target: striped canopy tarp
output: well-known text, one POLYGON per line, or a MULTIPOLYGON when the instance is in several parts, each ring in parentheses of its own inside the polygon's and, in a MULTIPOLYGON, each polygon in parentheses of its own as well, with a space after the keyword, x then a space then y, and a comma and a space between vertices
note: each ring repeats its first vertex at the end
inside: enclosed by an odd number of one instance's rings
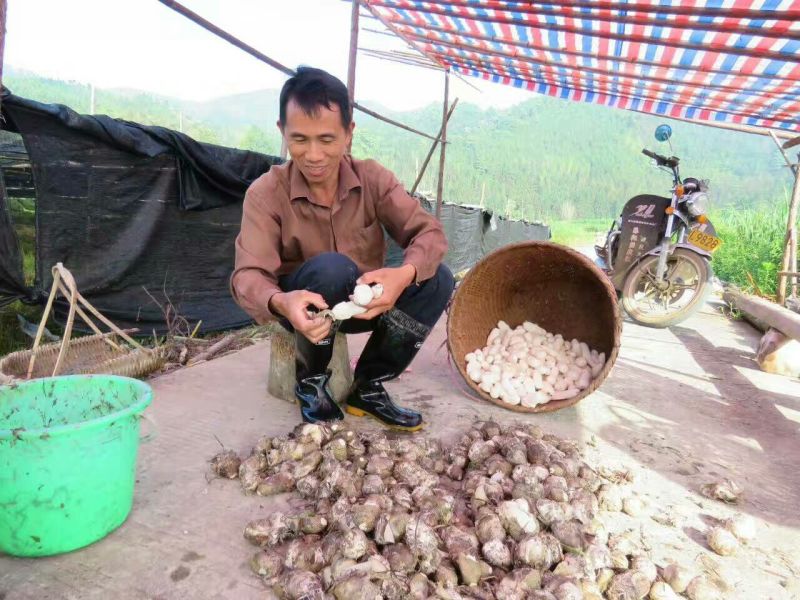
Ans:
POLYGON ((451 0, 426 2, 411 0, 361 0, 377 18, 409 44, 433 60, 457 72, 561 98, 674 117, 800 131, 800 0, 567 0, 559 2, 496 0, 451 0))

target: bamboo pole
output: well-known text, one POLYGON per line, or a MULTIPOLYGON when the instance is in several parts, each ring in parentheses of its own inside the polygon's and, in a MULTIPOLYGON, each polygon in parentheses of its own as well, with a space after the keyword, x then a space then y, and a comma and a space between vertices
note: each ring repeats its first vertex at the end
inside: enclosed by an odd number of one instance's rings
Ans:
MULTIPOLYGON (((431 158, 437 147, 440 139, 442 138, 443 133, 443 129, 440 128, 437 138, 432 144, 426 157, 423 162, 422 167, 418 170, 418 174, 411 190, 412 195, 415 193, 423 177, 431 158)), ((458 98, 456 98, 450 107, 445 120, 448 122, 458 102, 458 98)))
MULTIPOLYGON (((784 251, 781 264, 781 268, 778 274, 778 287, 777 302, 781 305, 785 303, 788 280, 787 272, 797 272, 797 232, 796 228, 798 203, 800 199, 800 176, 797 165, 793 164, 785 149, 774 132, 770 131, 770 135, 782 156, 794 175, 794 186, 789 208, 784 245, 784 251)), ((790 287, 790 295, 794 298, 797 294, 797 279, 792 279, 790 287)))
MULTIPOLYGON (((295 71, 273 59, 249 45, 190 10, 175 0, 158 0, 163 4, 194 22, 214 34, 246 52, 257 59, 290 76, 294 75, 295 71)), ((362 106, 358 102, 353 102, 353 107, 367 114, 385 122, 421 136, 433 140, 437 138, 379 114, 362 106)))
MULTIPOLYGON (((796 225, 797 221, 798 205, 800 202, 800 176, 796 176, 794 182, 793 191, 789 207, 789 213, 787 221, 787 230, 781 272, 788 271, 797 272, 797 232, 796 225)), ((777 299, 778 304, 783 305, 786 299, 787 277, 783 275, 779 275, 779 282, 777 299)), ((796 295, 797 285, 795 279, 791 289, 792 295, 796 295)))
POLYGON ((776 301, 779 305, 783 305, 785 303, 787 282, 786 278, 780 274, 789 270, 789 252, 786 251, 789 247, 790 237, 790 232, 787 230, 784 237, 783 244, 784 251, 782 255, 781 264, 778 276, 778 290, 776 296, 776 301))
MULTIPOLYGON (((437 71, 444 71, 445 69, 438 63, 432 61, 422 54, 416 55, 409 53, 389 52, 379 51, 367 48, 358 48, 366 55, 373 58, 384 60, 415 67, 425 68, 437 71)), ((455 77, 465 84, 478 92, 483 93, 481 89, 469 81, 465 76, 453 71, 451 75, 455 77)), ((369 31, 365 28, 364 31, 369 31)))
POLYGON ((785 335, 800 341, 800 316, 788 309, 767 300, 746 294, 738 290, 728 290, 725 295, 726 299, 730 299, 736 308, 755 317, 778 330, 785 335))
MULTIPOLYGON (((793 271, 797 271, 797 223, 796 220, 792 225, 790 241, 790 249, 789 268, 793 271)), ((796 278, 791 278, 787 277, 786 279, 791 279, 790 290, 790 298, 796 298, 797 294, 798 283, 796 278)), ((795 211, 797 210, 796 203, 795 204, 795 211)))
POLYGON ((387 53, 378 52, 367 48, 359 48, 359 50, 369 57, 393 62, 406 65, 411 66, 429 69, 437 71, 443 71, 444 69, 439 65, 421 57, 420 59, 413 59, 402 56, 397 56, 387 53))
POLYGON ((282 133, 281 138, 280 158, 286 160, 288 155, 288 144, 286 139, 284 135, 282 133))
MULTIPOLYGON (((354 93, 356 72, 356 67, 358 44, 360 4, 358 0, 351 0, 351 18, 350 41, 348 64, 348 71, 347 84, 348 96, 351 108, 355 99, 354 93)), ((352 144, 352 136, 347 148, 348 154, 351 150, 352 144)))
POLYGON ((6 22, 7 4, 7 0, 0 0, 0 90, 2 87, 3 63, 4 55, 4 47, 6 32, 6 22))
POLYGON ((800 145, 800 136, 797 136, 790 139, 782 145, 782 149, 786 150, 795 146, 800 145))
POLYGON ((353 106, 362 112, 380 120, 410 132, 432 140, 437 140, 438 138, 430 135, 381 115, 367 108, 362 106, 358 103, 354 101, 353 106))
POLYGON ((359 0, 352 0, 350 39, 348 66, 348 73, 347 86, 349 99, 352 105, 355 99, 354 92, 355 85, 356 67, 359 27, 359 0))
POLYGON ((730 130, 732 131, 757 135, 767 135, 774 136, 781 139, 790 139, 794 134, 784 131, 771 129, 764 127, 751 126, 732 123, 727 123, 712 121, 705 121, 665 115, 658 115, 660 117, 713 128, 730 130))
POLYGON ((290 76, 295 74, 294 70, 282 64, 259 51, 192 11, 175 0, 159 0, 161 3, 182 15, 214 34, 246 52, 261 61, 290 76))
POLYGON ((441 212, 443 200, 444 184, 444 174, 446 153, 447 127, 449 100, 449 69, 445 70, 444 90, 443 111, 441 131, 440 137, 442 141, 440 150, 439 171, 437 190, 436 210, 435 214, 438 220, 441 216, 441 212))
POLYGON ((769 134, 773 141, 776 145, 781 153, 786 163, 793 172, 796 177, 797 175, 797 165, 793 164, 790 159, 784 147, 779 140, 777 136, 774 132, 770 130, 769 134))

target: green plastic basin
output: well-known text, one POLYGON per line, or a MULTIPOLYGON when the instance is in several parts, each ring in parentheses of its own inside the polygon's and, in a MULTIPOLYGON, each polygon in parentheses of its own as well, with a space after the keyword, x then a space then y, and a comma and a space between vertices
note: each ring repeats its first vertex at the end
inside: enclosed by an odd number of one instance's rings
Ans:
POLYGON ((140 415, 152 400, 152 390, 146 383, 130 378, 101 375, 78 375, 33 380, 16 385, 0 387, 0 551, 17 556, 44 556, 75 550, 99 540, 124 522, 132 506, 136 459, 139 443, 140 415))

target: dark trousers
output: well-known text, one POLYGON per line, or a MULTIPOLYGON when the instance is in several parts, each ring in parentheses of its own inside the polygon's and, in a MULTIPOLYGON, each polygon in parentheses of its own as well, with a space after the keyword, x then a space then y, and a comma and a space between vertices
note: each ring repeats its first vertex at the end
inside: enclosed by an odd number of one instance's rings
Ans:
MULTIPOLYGON (((284 292, 304 289, 320 294, 331 309, 337 303, 348 300, 360 275, 356 264, 347 256, 337 253, 323 253, 308 260, 292 273, 279 279, 279 285, 284 292)), ((394 307, 428 327, 433 327, 447 306, 455 284, 453 276, 448 267, 440 264, 434 276, 418 285, 414 284, 405 289, 396 302, 394 307)), ((373 330, 377 319, 365 320, 352 318, 342 322, 339 331, 345 333, 361 333, 373 330)), ((285 318, 281 318, 280 323, 290 331, 294 330, 285 318)))

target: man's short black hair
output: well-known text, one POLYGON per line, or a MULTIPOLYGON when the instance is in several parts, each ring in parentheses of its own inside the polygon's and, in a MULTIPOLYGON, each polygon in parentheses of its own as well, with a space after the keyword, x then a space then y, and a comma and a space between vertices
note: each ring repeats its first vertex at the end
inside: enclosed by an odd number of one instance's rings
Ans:
POLYGON ((332 109, 335 104, 340 110, 342 123, 345 129, 349 128, 352 118, 350 103, 347 89, 342 81, 323 70, 310 67, 300 66, 297 70, 295 75, 286 81, 281 91, 279 103, 280 107, 279 115, 281 124, 286 124, 286 107, 290 99, 294 100, 308 116, 317 116, 320 107, 332 109))

